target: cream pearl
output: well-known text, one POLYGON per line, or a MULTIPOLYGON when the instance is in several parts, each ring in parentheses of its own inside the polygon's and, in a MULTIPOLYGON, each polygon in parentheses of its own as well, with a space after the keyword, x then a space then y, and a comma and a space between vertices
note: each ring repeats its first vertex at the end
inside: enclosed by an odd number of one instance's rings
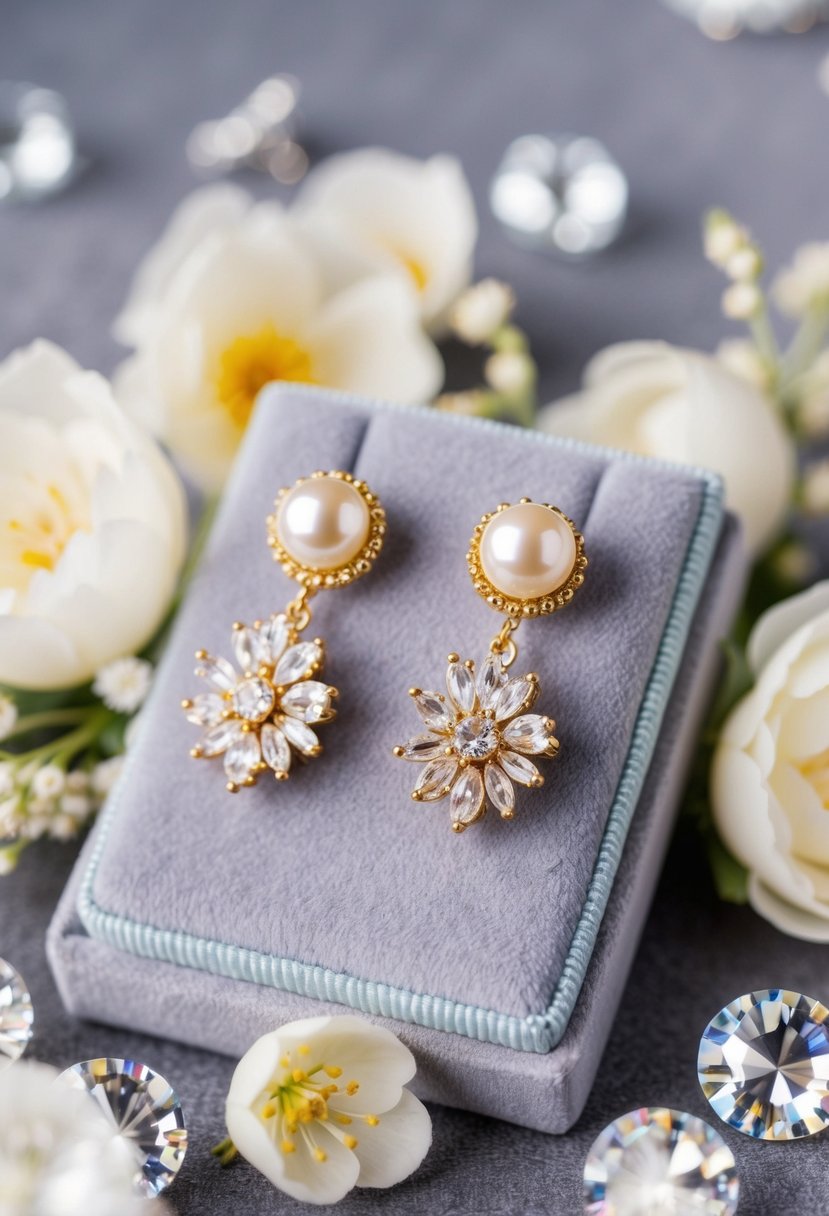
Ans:
POLYGON ((535 503, 522 503, 507 508, 495 515, 485 527, 480 544, 481 565, 486 576, 496 589, 511 599, 532 600, 552 594, 567 581, 575 566, 577 555, 576 541, 572 530, 562 518, 548 507, 535 503))
POLYGON ((331 571, 343 567, 356 557, 367 542, 370 526, 369 507, 359 492, 345 480, 327 475, 305 480, 288 492, 282 500, 276 518, 276 535, 282 546, 297 563, 317 571, 331 571))

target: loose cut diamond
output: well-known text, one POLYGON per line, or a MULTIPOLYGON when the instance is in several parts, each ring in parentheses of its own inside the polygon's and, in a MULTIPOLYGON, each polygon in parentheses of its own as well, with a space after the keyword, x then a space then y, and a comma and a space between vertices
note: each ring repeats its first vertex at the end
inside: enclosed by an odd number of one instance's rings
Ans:
POLYGON ((240 681, 236 688, 233 700, 234 708, 241 718, 253 722, 262 721, 270 714, 274 707, 275 701, 273 686, 265 680, 256 677, 252 677, 240 681))
POLYGON ((458 754, 465 758, 477 760, 484 759, 492 755, 498 748, 500 741, 498 729, 492 720, 483 717, 473 716, 462 720, 454 730, 453 741, 458 754))
POLYGON ((584 1171, 584 1212, 590 1216, 688 1216, 694 1212, 709 1216, 730 1216, 737 1211, 739 1184, 733 1155, 719 1134, 704 1121, 690 1114, 663 1108, 643 1108, 620 1117, 603 1130, 590 1149, 584 1171))
POLYGON ((810 997, 791 991, 774 989, 755 992, 735 999, 716 1015, 705 1031, 700 1044, 698 1064, 700 1084, 714 1111, 729 1125, 751 1137, 766 1140, 793 1140, 814 1134, 829 1126, 829 1009, 810 997))
POLYGON ((15 1062, 23 1053, 32 1035, 33 1017, 33 1006, 25 984, 21 976, 11 964, 0 958, 0 1070, 15 1062))
POLYGON ((155 1196, 173 1181, 183 1161, 187 1146, 187 1136, 182 1109, 177 1095, 164 1078, 139 1062, 114 1058, 79 1062, 61 1074, 60 1080, 77 1088, 87 1090, 136 1160, 136 1189, 147 1196, 155 1196))

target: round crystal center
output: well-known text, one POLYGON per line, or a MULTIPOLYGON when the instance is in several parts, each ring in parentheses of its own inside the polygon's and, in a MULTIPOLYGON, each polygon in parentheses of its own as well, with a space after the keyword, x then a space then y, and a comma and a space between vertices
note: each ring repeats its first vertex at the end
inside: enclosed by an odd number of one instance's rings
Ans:
POLYGON ((243 680, 239 683, 235 691, 233 700, 235 709, 239 716, 248 721, 262 721, 273 711, 275 701, 273 689, 266 681, 255 677, 243 680))
POLYGON ((457 752, 461 757, 474 760, 485 759, 492 755, 498 748, 500 740, 498 731, 494 722, 484 717, 472 716, 464 719, 455 728, 453 741, 457 752))

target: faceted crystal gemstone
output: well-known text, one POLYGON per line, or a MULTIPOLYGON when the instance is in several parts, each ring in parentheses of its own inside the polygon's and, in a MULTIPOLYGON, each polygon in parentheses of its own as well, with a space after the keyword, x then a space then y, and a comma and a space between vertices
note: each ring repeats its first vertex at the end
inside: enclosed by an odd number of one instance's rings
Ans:
POLYGON ((541 774, 536 766, 524 756, 509 751, 499 753, 499 763, 509 777, 520 784, 528 786, 540 783, 541 774))
POLYGON ((271 724, 265 724, 261 732, 261 745, 263 759, 274 772, 287 774, 290 768, 291 758, 290 749, 286 737, 279 728, 271 724))
POLYGON ((269 620, 263 623, 259 631, 261 650, 261 661, 270 665, 275 665, 285 650, 291 634, 290 628, 285 614, 274 614, 269 620))
POLYGON ((474 674, 463 662, 452 660, 449 665, 447 672, 447 689, 452 700, 459 710, 464 713, 471 713, 475 706, 476 692, 474 674))
POLYGON ((129 1060, 104 1058, 77 1063, 60 1075, 62 1081, 88 1091, 135 1159, 137 1190, 147 1196, 155 1196, 173 1181, 183 1161, 187 1145, 187 1136, 182 1109, 176 1094, 165 1079, 142 1063, 129 1060))
POLYGON ((527 677, 516 677, 508 681, 501 691, 497 701, 496 710, 496 717, 500 721, 510 718, 514 715, 533 698, 537 685, 527 677))
POLYGON ((480 769, 470 766, 462 772, 452 788, 450 800, 450 812, 453 824, 457 830, 461 830, 479 818, 484 808, 484 784, 480 769))
POLYGON ((587 1216, 705 1216, 730 1216, 737 1211, 739 1184, 733 1155, 719 1134, 703 1120, 687 1113, 661 1108, 643 1108, 620 1117, 604 1129, 590 1149, 584 1171, 584 1210, 587 1216))
POLYGON ((768 1140, 793 1140, 814 1134, 829 1126, 829 1009, 812 998, 787 990, 762 990, 735 999, 715 1016, 702 1036, 698 1061, 699 1079, 704 1092, 716 1113, 729 1125, 751 1137, 768 1140))
POLYGON ((413 697, 415 705, 425 725, 431 730, 441 731, 449 729, 454 721, 454 714, 451 708, 441 696, 434 692, 417 692, 413 697))
POLYGON ((318 738, 314 731, 304 723, 294 718, 286 717, 281 724, 282 731, 290 743, 302 754, 308 756, 317 754, 321 749, 318 738))
POLYGON ((242 785, 255 775, 256 769, 261 759, 260 740, 254 731, 242 732, 225 754, 224 763, 225 772, 229 782, 235 785, 242 785))
POLYGON ((281 657, 275 669, 274 682, 278 685, 292 684, 315 670, 322 662, 322 648, 314 642, 303 642, 290 647, 281 657))
POLYGON ((445 737, 440 737, 429 734, 422 734, 411 738, 402 748, 402 758, 407 760, 420 762, 435 759, 442 755, 447 745, 445 737))
POLYGON ((233 703, 237 714, 245 720, 255 722, 262 721, 270 714, 274 707, 275 700, 272 686, 266 681, 257 677, 252 677, 240 681, 234 694, 233 703))
POLYGON ((490 763, 485 766, 485 785, 486 791, 493 805, 504 818, 510 818, 514 809, 515 801, 515 791, 511 782, 497 764, 490 763))
POLYGON ((463 757, 474 760, 486 759, 496 751, 500 742, 499 732, 494 722, 486 718, 474 716, 463 719, 455 728, 453 741, 458 754, 463 757))
POLYGON ((550 734, 546 724, 547 720, 543 715, 533 714, 528 714, 517 718, 506 726, 503 731, 504 741, 517 751, 535 755, 545 750, 550 740, 550 734))
POLYGON ((232 667, 225 659, 207 655, 199 664, 195 670, 195 676, 204 679, 220 692, 233 692, 237 681, 237 676, 232 667))
POLYGON ((436 801, 444 797, 457 771, 457 761, 450 758, 433 760, 426 764, 420 774, 414 790, 418 800, 429 801, 436 801))
POLYGON ((186 712, 187 720, 193 724, 205 726, 212 726, 220 721, 227 704, 223 697, 216 693, 201 693, 192 698, 190 706, 186 712))
POLYGON ((481 710, 493 709, 503 686, 506 681, 506 674, 499 656, 490 653, 480 670, 477 681, 477 691, 481 710))
POLYGON ((211 758, 222 754, 241 736, 242 730, 241 723, 235 719, 228 719, 218 723, 207 730, 198 745, 204 757, 211 758))
POLYGON ((284 713, 310 723, 320 722, 330 711, 330 687, 323 682, 312 680, 304 680, 290 688, 281 697, 280 706, 284 713))
POLYGON ((238 628, 234 627, 232 642, 236 662, 243 673, 252 673, 263 663, 269 662, 267 647, 257 629, 244 625, 238 628))
POLYGON ((21 976, 11 964, 0 958, 0 1071, 21 1057, 32 1035, 33 1017, 33 1008, 31 999, 21 976))

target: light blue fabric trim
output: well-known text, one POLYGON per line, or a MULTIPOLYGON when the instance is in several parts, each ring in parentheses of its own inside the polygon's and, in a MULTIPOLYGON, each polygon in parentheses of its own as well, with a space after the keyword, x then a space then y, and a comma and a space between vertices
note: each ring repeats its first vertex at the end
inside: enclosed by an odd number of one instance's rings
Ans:
MULTIPOLYGON (((556 989, 546 1011, 523 1018, 332 971, 328 969, 134 921, 99 908, 93 897, 95 874, 105 847, 109 827, 122 803, 118 793, 129 784, 130 757, 114 795, 109 799, 80 891, 77 911, 88 934, 122 951, 347 1006, 361 1011, 524 1051, 547 1053, 561 1041, 582 987, 632 819, 659 734, 660 727, 721 528, 723 509, 723 482, 709 470, 692 470, 702 481, 701 506, 654 663, 637 716, 626 761, 613 802, 584 905, 556 989)), ((428 413, 433 422, 500 429, 503 424, 412 407, 393 407, 342 394, 326 393, 326 397, 373 410, 401 409, 428 413)), ((534 432, 516 432, 532 443, 546 443, 614 459, 680 468, 660 461, 534 432)), ((304 390, 318 398, 320 390, 304 390)), ((291 395, 305 391, 293 386, 291 395)))

